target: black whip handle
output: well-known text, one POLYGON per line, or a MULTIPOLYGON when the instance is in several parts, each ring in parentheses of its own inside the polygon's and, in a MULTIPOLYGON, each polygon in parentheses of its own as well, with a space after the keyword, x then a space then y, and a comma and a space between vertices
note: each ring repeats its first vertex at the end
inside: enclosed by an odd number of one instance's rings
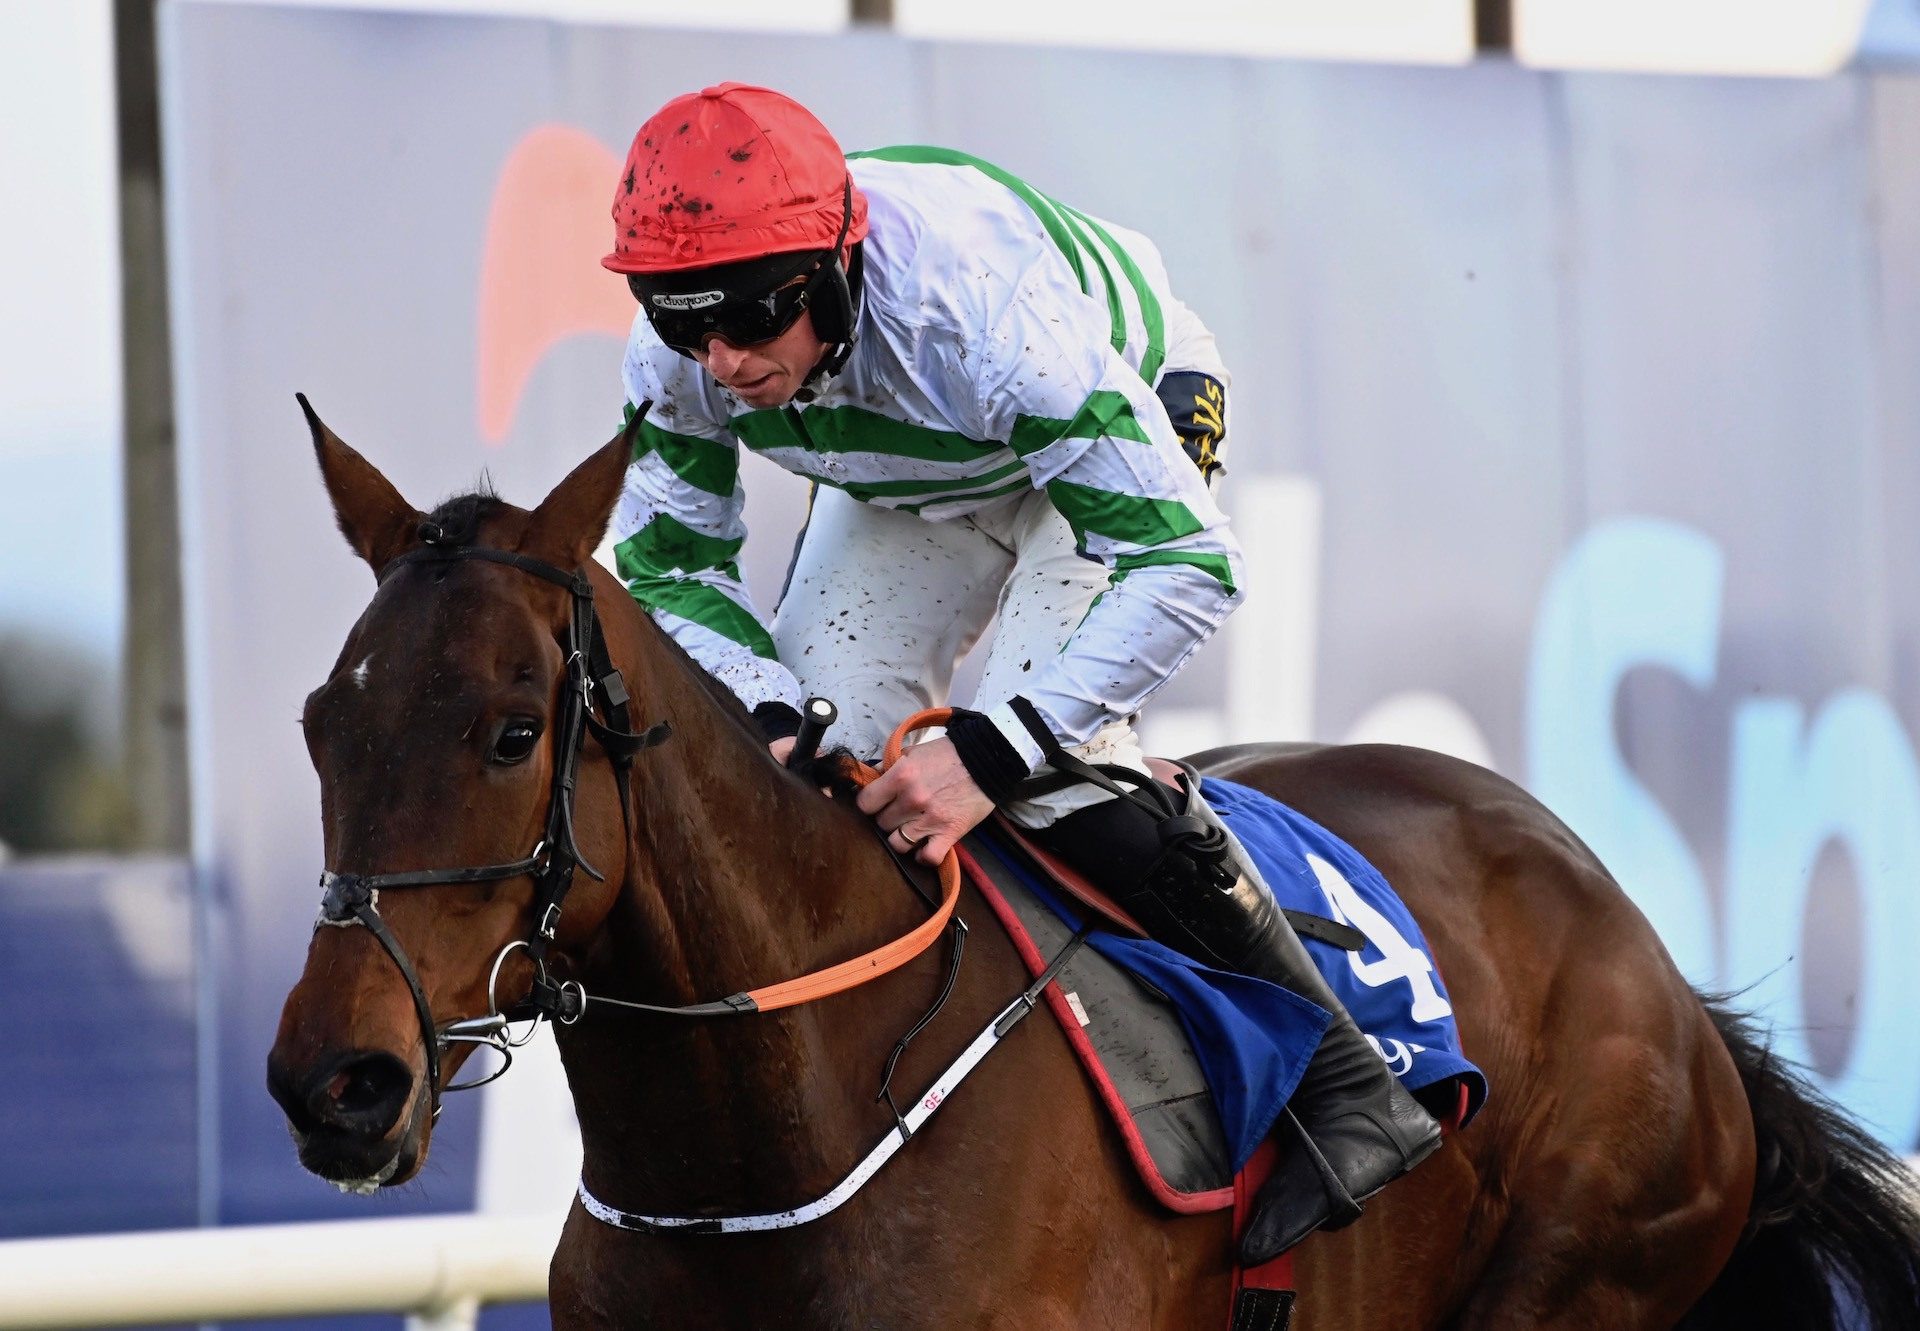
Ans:
POLYGON ((797 771, 805 769, 816 757, 826 731, 837 720, 837 707, 824 697, 808 698, 801 709, 801 724, 786 762, 787 769, 797 771))

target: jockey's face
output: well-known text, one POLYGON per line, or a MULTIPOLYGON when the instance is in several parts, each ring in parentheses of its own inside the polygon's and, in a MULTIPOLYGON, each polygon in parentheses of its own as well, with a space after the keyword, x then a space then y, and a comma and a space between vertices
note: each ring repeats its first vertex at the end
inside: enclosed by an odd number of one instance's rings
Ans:
POLYGON ((781 407, 792 400, 826 352, 826 344, 816 335, 810 311, 803 313, 785 332, 770 341, 746 346, 735 346, 716 334, 709 337, 703 348, 693 353, 696 360, 717 382, 749 406, 760 409, 781 407))

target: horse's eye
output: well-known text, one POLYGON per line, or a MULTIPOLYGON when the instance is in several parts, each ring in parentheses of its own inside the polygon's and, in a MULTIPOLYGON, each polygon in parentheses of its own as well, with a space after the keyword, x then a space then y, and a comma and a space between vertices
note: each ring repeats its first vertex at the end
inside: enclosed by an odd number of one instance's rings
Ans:
POLYGON ((494 746, 490 761, 504 765, 516 764, 523 761, 532 753, 541 733, 541 724, 532 718, 514 718, 507 723, 494 746))

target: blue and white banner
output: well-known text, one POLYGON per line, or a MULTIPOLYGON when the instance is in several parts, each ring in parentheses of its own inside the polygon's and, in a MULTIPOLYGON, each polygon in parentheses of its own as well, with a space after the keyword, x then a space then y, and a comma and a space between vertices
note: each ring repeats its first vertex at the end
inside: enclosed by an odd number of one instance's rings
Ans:
MULTIPOLYGON (((1216 331, 1234 383, 1224 503, 1250 551, 1251 599, 1227 632, 1148 708, 1147 736, 1165 751, 1231 740, 1396 738, 1470 754, 1532 788, 1600 853, 1696 983, 1747 991, 1789 1053, 1898 1149, 1920 1143, 1920 1026, 1912 1022, 1911 958, 1920 943, 1920 606, 1911 589, 1920 558, 1920 155, 1911 90, 1888 74, 1774 81, 1552 74, 1497 63, 1424 70, 919 43, 876 34, 760 36, 185 3, 162 7, 170 242, 179 390, 196 826, 184 976, 120 925, 61 929, 100 981, 68 988, 54 1028, 115 1095, 146 1104, 193 1164, 122 1174, 111 1205, 34 1204, 40 1161, 0 1158, 7 1223, 21 1229, 294 1219, 549 1204, 570 1186, 565 1095, 551 1069, 449 1103, 426 1182, 371 1206, 302 1175, 264 1084, 264 1055, 306 946, 321 862, 318 791, 294 721, 374 587, 334 530, 294 391, 420 504, 469 486, 486 469, 507 497, 531 503, 609 433, 631 297, 598 266, 619 151, 641 119, 674 93, 731 78, 775 84, 810 104, 848 145, 942 142, 997 162, 1062 199, 1155 236, 1179 293, 1216 331), (191 1070, 143 1062, 158 1040, 191 1070), (539 1140, 541 1159, 498 1144, 539 1140)), ((749 457, 746 574, 764 605, 774 601, 804 500, 800 486, 749 457)), ((0 934, 18 947, 43 890, 0 870, 0 934)), ((121 1132, 66 1080, 44 1128, 121 1132)), ((42 1020, 46 993, 0 968, 8 1010, 42 1020)), ((10 1141, 35 1140, 12 1108, 0 1109, 10 1141)))

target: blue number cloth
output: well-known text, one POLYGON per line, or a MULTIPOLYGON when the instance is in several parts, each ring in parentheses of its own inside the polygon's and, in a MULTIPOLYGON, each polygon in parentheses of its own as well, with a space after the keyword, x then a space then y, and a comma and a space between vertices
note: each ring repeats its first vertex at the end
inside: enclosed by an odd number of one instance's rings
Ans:
MULTIPOLYGON (((1353 847, 1305 816, 1246 786, 1208 777, 1202 783, 1203 796, 1245 847, 1283 907, 1352 924, 1368 937, 1365 949, 1354 953, 1313 939, 1302 939, 1330 987, 1405 1086, 1414 1092, 1453 1079, 1468 1092, 1461 1127, 1477 1113, 1487 1094, 1486 1078, 1464 1055, 1443 983, 1418 925, 1382 876, 1353 847)), ((1088 944, 1165 995, 1178 1013, 1212 1090, 1233 1168, 1238 1171, 1269 1131, 1323 1035, 1331 1014, 1301 996, 1261 980, 1211 969, 1159 943, 1095 930, 1088 944)), ((1035 894, 1074 929, 1081 922, 1056 891, 1022 873, 1035 894)))

